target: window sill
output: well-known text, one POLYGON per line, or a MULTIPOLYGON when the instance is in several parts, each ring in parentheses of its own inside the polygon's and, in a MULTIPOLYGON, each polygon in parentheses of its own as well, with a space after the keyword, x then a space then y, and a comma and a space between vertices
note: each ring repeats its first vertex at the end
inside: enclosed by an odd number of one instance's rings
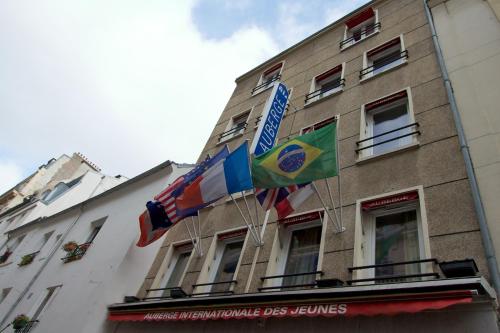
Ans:
POLYGON ((359 80, 359 82, 360 84, 370 80, 377 77, 381 76, 386 73, 390 72, 403 66, 407 64, 408 62, 405 58, 401 63, 379 73, 366 77, 366 76, 359 80))
POLYGON ((264 88, 261 88, 251 93, 252 96, 255 96, 265 91, 266 91, 271 88, 275 86, 274 85, 274 83, 278 81, 279 80, 277 80, 273 82, 273 84, 271 84, 268 86, 264 88))
POLYGON ((309 101, 304 104, 304 108, 312 106, 317 104, 332 97, 336 96, 345 90, 342 88, 336 91, 335 91, 328 95, 312 101, 309 101))
POLYGON ((219 141, 216 145, 217 146, 221 145, 230 141, 236 138, 243 136, 244 133, 239 133, 237 134, 236 134, 230 137, 226 138, 223 139, 219 141))
POLYGON ((356 165, 361 165, 368 162, 380 159, 387 157, 406 151, 416 149, 420 146, 420 145, 417 139, 416 141, 407 145, 396 148, 392 150, 390 150, 380 154, 363 157, 358 158, 356 161, 356 165))
POLYGON ((0 264, 0 267, 4 267, 9 265, 13 263, 12 262, 13 261, 8 262, 0 264))
POLYGON ((347 49, 348 49, 353 46, 356 45, 361 42, 379 33, 380 29, 377 29, 376 31, 369 35, 364 37, 359 40, 349 44, 349 45, 342 46, 340 49, 341 52, 347 49))

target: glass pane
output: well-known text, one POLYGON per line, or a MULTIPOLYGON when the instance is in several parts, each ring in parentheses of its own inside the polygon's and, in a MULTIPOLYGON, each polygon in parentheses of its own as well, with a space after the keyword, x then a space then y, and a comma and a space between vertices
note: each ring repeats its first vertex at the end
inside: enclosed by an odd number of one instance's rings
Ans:
MULTIPOLYGON (((165 288, 169 288, 178 287, 183 273, 187 265, 188 260, 191 254, 191 252, 186 252, 179 254, 179 255, 174 268, 170 276, 166 285, 165 284, 165 288)), ((163 294, 163 296, 167 297, 170 296, 170 290, 165 290, 163 294)))
MULTIPOLYGON (((317 270, 320 243, 321 239, 321 226, 317 227, 293 231, 291 238, 289 251, 284 274, 292 274, 308 272, 312 272, 317 270)), ((312 275, 307 275, 287 277, 283 279, 283 285, 294 285, 314 283, 316 277, 313 273, 312 275)))
MULTIPOLYGON (((373 115, 373 136, 376 136, 409 124, 409 116, 407 110, 407 103, 394 107, 382 112, 373 115)), ((378 145, 373 147, 373 153, 376 154, 399 147, 410 142, 411 142, 411 135, 403 138, 398 139, 378 145)), ((373 139, 373 145, 408 133, 412 130, 410 128, 406 128, 377 137, 373 139)))
MULTIPOLYGON (((375 265, 393 263, 416 260, 420 259, 419 251, 418 232, 416 214, 416 210, 377 217, 376 224, 375 265)), ((375 269, 375 277, 416 274, 420 273, 420 264, 412 264, 410 265, 404 265, 380 267, 375 269)))
MULTIPOLYGON (((224 252, 220 262, 216 276, 214 282, 231 281, 235 272, 243 245, 243 240, 238 242, 230 243, 225 245, 224 252)), ((229 283, 222 284, 217 284, 212 287, 212 292, 218 292, 229 291, 231 284, 229 283)))
POLYGON ((389 69, 401 63, 402 61, 401 54, 401 50, 400 52, 399 47, 396 51, 392 52, 389 54, 373 61, 373 73, 374 75, 389 69))

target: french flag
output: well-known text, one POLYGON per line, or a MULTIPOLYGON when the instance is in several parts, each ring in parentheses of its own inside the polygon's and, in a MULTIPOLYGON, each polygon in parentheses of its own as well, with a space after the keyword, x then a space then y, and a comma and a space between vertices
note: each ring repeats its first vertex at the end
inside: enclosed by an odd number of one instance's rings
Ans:
POLYGON ((176 203, 178 214, 185 215, 205 207, 226 195, 251 189, 253 186, 248 155, 248 143, 246 142, 241 145, 224 159, 219 161, 214 165, 208 169, 188 186, 184 190, 182 195, 176 198, 176 203))

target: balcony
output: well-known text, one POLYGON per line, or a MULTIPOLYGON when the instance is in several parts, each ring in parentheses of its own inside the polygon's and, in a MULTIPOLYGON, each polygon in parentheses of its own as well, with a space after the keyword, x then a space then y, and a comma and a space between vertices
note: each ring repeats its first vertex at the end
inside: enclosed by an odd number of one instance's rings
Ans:
POLYGON ((247 122, 239 124, 238 125, 224 132, 219 135, 219 143, 226 141, 238 135, 243 133, 247 126, 247 122))
MULTIPOLYGON (((312 288, 317 286, 317 282, 313 277, 312 282, 308 283, 294 284, 288 284, 275 286, 263 287, 258 288, 259 291, 274 290, 280 290, 301 289, 312 288)), ((318 275, 322 276, 324 272, 320 271, 313 271, 311 272, 307 272, 288 274, 268 276, 260 277, 261 281, 276 279, 281 279, 297 277, 301 276, 318 275)))
POLYGON ((81 259, 85 254, 87 250, 90 246, 92 243, 88 242, 90 243, 84 243, 79 245, 73 250, 67 253, 68 254, 64 257, 60 259, 63 260, 63 263, 68 263, 77 260, 81 259))
POLYGON ((18 266, 23 266, 28 265, 33 262, 33 261, 35 257, 39 252, 40 251, 36 251, 36 252, 31 253, 23 256, 18 264, 18 266))
POLYGON ((251 90, 251 93, 252 95, 256 93, 257 92, 264 90, 271 86, 272 86, 273 83, 278 80, 281 79, 281 75, 276 75, 268 79, 262 83, 258 85, 251 90))
POLYGON ((305 103, 306 105, 325 97, 329 96, 338 91, 341 91, 342 89, 345 85, 345 79, 340 79, 332 83, 334 84, 330 85, 330 84, 326 87, 322 87, 310 93, 305 96, 305 103))
POLYGON ((193 289, 193 290, 198 287, 209 286, 222 286, 226 285, 227 290, 215 291, 204 292, 196 293, 192 293, 191 296, 202 296, 231 295, 235 293, 231 290, 231 288, 234 284, 238 284, 236 280, 230 280, 228 281, 223 281, 208 283, 194 284, 192 285, 193 289))
POLYGON ((360 81, 364 80, 393 68, 406 62, 408 58, 408 51, 404 50, 397 54, 392 55, 378 62, 373 65, 368 67, 361 70, 359 76, 360 81))
POLYGON ((14 329, 14 333, 26 333, 30 332, 31 329, 34 328, 39 321, 38 320, 35 320, 27 322, 25 326, 21 328, 17 329, 14 329))
POLYGON ((362 29, 361 30, 356 32, 350 37, 340 42, 339 45, 341 50, 358 42, 372 35, 376 32, 381 28, 381 24, 382 23, 378 22, 377 23, 373 23, 366 26, 362 29))
MULTIPOLYGON (((358 154, 368 149, 372 150, 370 154, 365 154, 369 156, 374 155, 385 152, 384 150, 388 151, 392 149, 387 149, 388 144, 408 137, 409 138, 415 135, 420 135, 421 133, 418 129, 419 125, 420 126, 418 122, 415 122, 377 135, 355 142, 358 148, 354 150, 358 154), (388 135, 395 133, 402 130, 406 130, 404 134, 389 137, 388 135), (378 147, 378 150, 383 150, 380 152, 374 151, 374 147, 378 147)), ((407 144, 397 144, 395 148, 402 147, 407 144)), ((388 148, 394 148, 393 146, 388 148)))

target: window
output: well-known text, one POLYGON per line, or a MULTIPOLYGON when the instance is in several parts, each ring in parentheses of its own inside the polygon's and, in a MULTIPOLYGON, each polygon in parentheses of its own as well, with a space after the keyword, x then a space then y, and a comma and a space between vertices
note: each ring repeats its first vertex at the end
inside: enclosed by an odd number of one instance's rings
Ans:
POLYGON ((373 35, 378 32, 381 26, 380 22, 378 22, 378 12, 372 8, 367 8, 362 12, 347 20, 345 30, 344 36, 344 40, 340 42, 340 46, 341 50, 345 49, 355 44, 364 39, 373 35))
POLYGON ((219 138, 219 142, 223 142, 235 137, 243 133, 247 126, 247 121, 252 110, 248 110, 235 116, 231 118, 224 132, 220 134, 219 138))
POLYGON ((377 155, 405 147, 416 142, 416 135, 421 133, 415 129, 419 126, 414 121, 409 89, 407 89, 367 104, 362 107, 361 124, 361 138, 357 143, 358 147, 356 150, 360 157, 377 155))
POLYGON ((163 289, 154 292, 154 296, 159 297, 170 297, 170 293, 172 288, 180 287, 182 282, 183 277, 185 274, 191 257, 193 252, 193 246, 191 242, 187 243, 185 242, 177 245, 172 245, 170 253, 167 253, 165 264, 168 262, 168 266, 160 268, 159 270, 164 273, 160 276, 160 281, 156 284, 158 289, 163 289))
POLYGON ((81 176, 67 183, 61 182, 55 186, 52 190, 48 191, 45 191, 42 197, 41 196, 41 201, 45 203, 45 204, 49 204, 80 182, 83 177, 84 176, 81 176))
POLYGON ((3 288, 1 293, 0 296, 0 304, 6 299, 12 288, 12 287, 8 288, 3 288))
POLYGON ((31 310, 29 311, 28 316, 32 322, 39 320, 43 313, 47 308, 50 304, 54 298, 57 292, 62 286, 53 286, 55 287, 50 287, 44 290, 40 296, 35 303, 31 310))
POLYGON ((307 104, 317 101, 324 97, 332 95, 337 92, 342 91, 344 84, 344 65, 339 65, 332 69, 315 77, 312 81, 310 91, 310 93, 306 95, 305 102, 307 104))
POLYGON ((358 266, 375 265, 382 265, 377 267, 356 271, 357 278, 374 278, 377 283, 419 280, 422 278, 420 274, 433 270, 425 263, 414 263, 422 259, 430 258, 426 220, 422 197, 422 188, 420 188, 358 201, 357 208, 360 212, 361 221, 356 221, 356 229, 355 260, 358 266))
POLYGON ((312 125, 301 129, 301 135, 317 130, 332 123, 336 121, 336 117, 331 117, 312 125))
POLYGON ((324 241, 326 226, 326 220, 322 211, 315 211, 286 218, 277 222, 279 226, 273 246, 267 271, 262 290, 270 289, 275 290, 279 289, 288 290, 296 288, 314 287, 319 276, 322 264, 321 264, 323 256, 322 249, 322 245, 324 241))
POLYGON ((231 293, 234 286, 234 281, 236 277, 241 257, 242 250, 248 237, 246 228, 242 228, 231 231, 220 233, 215 237, 207 254, 207 259, 203 267, 198 280, 198 284, 195 285, 195 294, 202 295, 212 295, 231 293))
POLYGON ((54 231, 50 231, 50 232, 44 234, 42 239, 38 247, 38 251, 41 251, 43 248, 47 243, 51 237, 53 235, 54 231))
POLYGON ((261 92, 274 85, 274 82, 280 79, 283 66, 282 62, 272 66, 263 72, 258 82, 256 87, 252 89, 252 94, 256 94, 261 92))
POLYGON ((360 80, 362 81, 376 75, 397 67, 407 62, 408 54, 404 47, 402 36, 399 36, 384 44, 364 53, 363 64, 363 70, 360 71, 360 80))
POLYGON ((6 246, 4 246, 2 250, 3 252, 0 256, 0 264, 6 263, 7 261, 16 249, 21 243, 25 237, 25 235, 23 235, 16 238, 12 239, 7 242, 6 246))

